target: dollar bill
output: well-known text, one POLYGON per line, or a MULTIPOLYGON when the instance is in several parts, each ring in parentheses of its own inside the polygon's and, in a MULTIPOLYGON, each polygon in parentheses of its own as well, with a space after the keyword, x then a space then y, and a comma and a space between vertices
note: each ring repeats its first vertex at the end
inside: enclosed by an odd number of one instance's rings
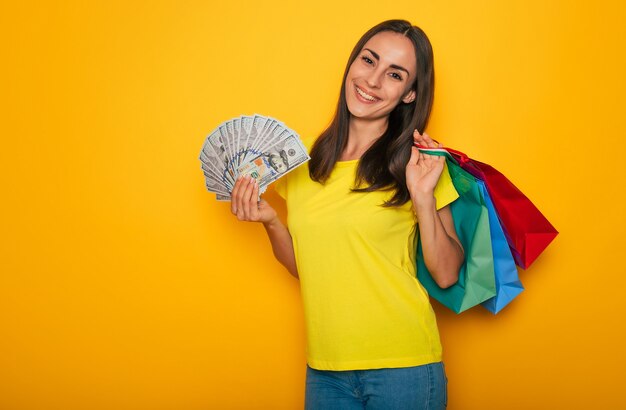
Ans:
POLYGON ((301 165, 310 159, 310 158, 305 148, 297 134, 290 133, 287 137, 279 141, 266 151, 269 158, 270 165, 277 173, 277 175, 272 182, 287 173, 301 165))
POLYGON ((290 129, 282 122, 276 119, 258 114, 250 116, 240 116, 224 122, 216 127, 206 138, 199 155, 202 171, 205 178, 205 185, 208 191, 215 193, 217 201, 229 201, 236 181, 241 176, 250 175, 258 181, 260 194, 265 192, 268 185, 310 159, 306 150, 297 133, 290 129))

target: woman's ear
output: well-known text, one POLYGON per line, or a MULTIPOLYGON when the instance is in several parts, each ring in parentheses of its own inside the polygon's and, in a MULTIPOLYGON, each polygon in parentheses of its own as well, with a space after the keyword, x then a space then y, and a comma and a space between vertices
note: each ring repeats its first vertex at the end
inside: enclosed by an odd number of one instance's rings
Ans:
POLYGON ((402 98, 402 102, 403 102, 407 104, 411 103, 415 100, 415 96, 416 94, 415 90, 411 90, 402 98))

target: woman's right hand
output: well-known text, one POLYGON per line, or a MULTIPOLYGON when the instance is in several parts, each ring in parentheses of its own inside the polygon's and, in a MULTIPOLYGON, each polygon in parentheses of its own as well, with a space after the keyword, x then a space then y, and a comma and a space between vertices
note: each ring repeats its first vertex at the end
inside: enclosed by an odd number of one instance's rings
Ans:
POLYGON ((270 206, 268 202, 262 199, 259 202, 259 186, 256 180, 248 175, 238 178, 231 193, 231 212, 241 221, 245 221, 260 222, 266 224, 271 223, 277 220, 277 212, 270 206))

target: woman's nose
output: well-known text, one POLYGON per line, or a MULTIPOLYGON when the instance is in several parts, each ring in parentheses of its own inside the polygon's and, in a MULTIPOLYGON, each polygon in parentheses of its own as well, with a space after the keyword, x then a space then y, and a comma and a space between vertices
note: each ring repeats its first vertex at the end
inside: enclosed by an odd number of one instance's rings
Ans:
POLYGON ((374 88, 379 88, 381 83, 381 77, 383 74, 383 72, 378 70, 372 70, 366 80, 369 87, 374 88))

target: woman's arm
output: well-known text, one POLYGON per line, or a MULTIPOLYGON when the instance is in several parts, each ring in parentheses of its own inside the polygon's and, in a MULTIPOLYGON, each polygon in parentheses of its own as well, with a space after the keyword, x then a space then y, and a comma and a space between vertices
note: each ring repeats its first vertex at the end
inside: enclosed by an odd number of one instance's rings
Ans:
POLYGON ((273 220, 263 224, 270 240, 275 258, 296 278, 299 278, 297 267, 295 260, 295 256, 292 239, 292 238, 288 229, 277 217, 273 220))
POLYGON ((449 206, 444 207, 436 211, 434 196, 412 196, 413 208, 418 218, 419 224, 419 232, 425 264, 433 278, 439 287, 444 288, 450 287, 457 282, 459 271, 464 259, 464 253, 455 231, 451 212, 449 206))
MULTIPOLYGON (((436 283, 442 288, 447 288, 457 282, 459 271, 464 259, 464 251, 457 236, 449 206, 444 207, 437 211, 434 189, 444 168, 445 158, 440 156, 434 156, 421 153, 413 146, 411 157, 407 166, 407 186, 410 193, 414 211, 418 219, 420 236, 425 264, 436 283)), ((420 144, 429 147, 438 147, 426 134, 421 135, 416 131, 415 138, 420 144)))
POLYGON ((241 221, 262 222, 270 240, 275 258, 288 270, 290 274, 297 278, 299 277, 295 260, 295 256, 292 239, 288 229, 279 219, 275 210, 263 199, 257 202, 259 186, 255 178, 247 177, 240 177, 236 182, 231 195, 231 211, 241 221))

